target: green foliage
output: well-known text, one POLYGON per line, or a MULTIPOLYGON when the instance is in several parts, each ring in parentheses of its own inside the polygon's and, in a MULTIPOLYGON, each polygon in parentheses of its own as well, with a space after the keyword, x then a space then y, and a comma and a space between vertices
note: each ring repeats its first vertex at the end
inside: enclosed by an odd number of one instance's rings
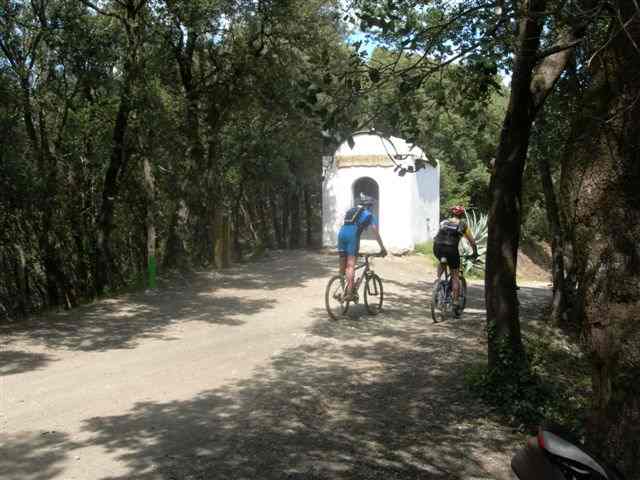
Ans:
POLYGON ((509 357, 505 356, 502 360, 508 364, 501 370, 508 373, 501 375, 487 371, 486 364, 473 365, 465 371, 465 382, 471 390, 499 413, 508 417, 512 425, 522 430, 532 430, 542 423, 554 423, 563 426, 580 437, 584 432, 586 415, 588 410, 590 381, 588 361, 581 353, 576 345, 569 344, 555 331, 530 331, 525 334, 525 343, 528 355, 525 363, 520 362, 509 364, 509 357))
POLYGON ((428 258, 433 266, 437 267, 439 262, 433 254, 433 239, 422 243, 416 244, 414 248, 416 253, 420 254, 428 258))
POLYGON ((425 255, 432 256, 433 254, 433 242, 432 240, 424 242, 415 245, 415 251, 418 253, 425 255))
MULTIPOLYGON (((474 211, 467 211, 465 214, 467 223, 472 235, 476 242, 478 254, 478 258, 474 260, 462 258, 462 265, 465 275, 470 276, 474 275, 479 276, 483 274, 486 257, 488 230, 488 215, 474 211)), ((464 238, 461 242, 461 252, 462 256, 467 256, 472 254, 473 250, 470 244, 464 238)))

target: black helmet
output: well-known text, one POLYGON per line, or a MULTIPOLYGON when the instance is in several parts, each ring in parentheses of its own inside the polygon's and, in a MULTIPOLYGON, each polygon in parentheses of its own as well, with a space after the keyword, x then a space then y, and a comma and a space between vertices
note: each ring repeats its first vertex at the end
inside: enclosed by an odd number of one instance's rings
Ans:
POLYGON ((375 202, 375 199, 362 193, 361 192, 357 202, 358 205, 367 206, 373 206, 375 202))

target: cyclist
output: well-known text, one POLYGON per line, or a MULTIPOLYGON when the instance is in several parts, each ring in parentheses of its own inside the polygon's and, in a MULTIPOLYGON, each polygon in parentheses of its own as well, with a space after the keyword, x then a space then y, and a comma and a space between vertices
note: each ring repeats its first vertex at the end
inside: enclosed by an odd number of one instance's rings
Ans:
POLYGON ((380 247, 380 254, 384 257, 387 253, 378 231, 378 220, 371 210, 374 203, 374 199, 361 193, 355 207, 348 210, 345 214, 344 223, 339 232, 338 237, 338 251, 340 258, 339 266, 341 275, 346 274, 347 283, 346 288, 346 298, 343 300, 350 300, 354 297, 352 291, 354 280, 356 259, 359 251, 360 236, 365 229, 370 228, 373 232, 374 236, 380 247))
MULTIPOLYGON (((459 279, 460 257, 458 248, 460 240, 463 236, 467 239, 473 250, 473 256, 477 258, 478 254, 477 245, 464 218, 465 210, 463 206, 457 205, 451 208, 451 217, 441 222, 439 230, 434 239, 433 251, 438 260, 444 257, 449 265, 452 279, 452 296, 455 316, 459 315, 459 304, 460 284, 459 279)), ((440 278, 443 268, 440 262, 438 264, 438 278, 440 278)))

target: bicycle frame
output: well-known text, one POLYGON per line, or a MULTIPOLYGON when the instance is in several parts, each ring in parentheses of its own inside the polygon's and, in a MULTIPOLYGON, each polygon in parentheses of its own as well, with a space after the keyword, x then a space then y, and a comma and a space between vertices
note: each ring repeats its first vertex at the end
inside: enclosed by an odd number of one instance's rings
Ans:
POLYGON ((356 265, 354 269, 354 279, 353 292, 357 292, 362 282, 366 275, 370 271, 369 260, 369 254, 364 257, 364 262, 356 265), (357 270, 362 270, 358 277, 357 270))

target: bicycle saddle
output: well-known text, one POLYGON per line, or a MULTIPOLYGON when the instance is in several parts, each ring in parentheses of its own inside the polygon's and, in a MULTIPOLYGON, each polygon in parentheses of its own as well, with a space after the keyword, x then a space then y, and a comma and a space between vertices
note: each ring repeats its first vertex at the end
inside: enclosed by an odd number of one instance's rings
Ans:
POLYGON ((613 480, 616 478, 611 475, 594 459, 588 454, 578 447, 555 434, 546 430, 540 430, 538 434, 538 442, 540 447, 547 452, 557 458, 568 461, 570 467, 577 470, 585 469, 585 474, 591 472, 595 474, 600 478, 608 480, 613 480))
POLYGON ((612 469, 606 467, 592 456, 574 444, 547 430, 541 429, 537 436, 529 439, 525 448, 521 449, 513 458, 511 464, 513 472, 518 480, 575 480, 579 479, 590 480, 621 480, 622 476, 612 469))
POLYGON ((439 259, 440 261, 440 263, 446 264, 447 262, 447 261, 446 257, 443 257, 439 259))

